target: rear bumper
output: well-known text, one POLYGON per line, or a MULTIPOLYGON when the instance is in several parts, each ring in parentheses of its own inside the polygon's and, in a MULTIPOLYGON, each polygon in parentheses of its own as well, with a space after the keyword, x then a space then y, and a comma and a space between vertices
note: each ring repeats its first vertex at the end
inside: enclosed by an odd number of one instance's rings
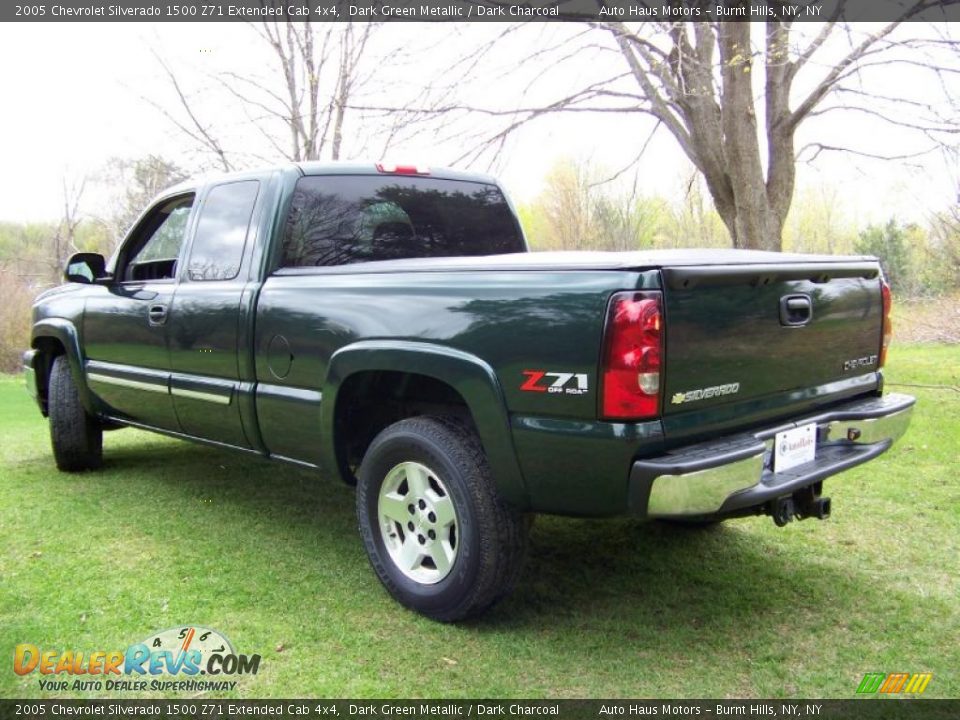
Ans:
POLYGON ((901 394, 888 394, 881 397, 850 402, 825 412, 757 431, 680 449, 659 457, 635 461, 630 474, 629 501, 632 513, 655 518, 724 516, 737 514, 821 481, 825 478, 870 460, 886 451, 907 430, 916 398, 901 394), (817 423, 816 460, 779 473, 773 471, 773 446, 776 433, 810 423, 817 423))

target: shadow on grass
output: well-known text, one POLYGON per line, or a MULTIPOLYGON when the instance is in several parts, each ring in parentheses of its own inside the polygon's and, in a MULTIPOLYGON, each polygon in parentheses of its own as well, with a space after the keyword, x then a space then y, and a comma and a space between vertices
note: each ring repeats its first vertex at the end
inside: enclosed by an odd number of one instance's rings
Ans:
MULTIPOLYGON (((719 649, 732 640, 742 643, 793 632, 797 624, 817 627, 820 608, 839 613, 856 611, 857 602, 889 603, 881 586, 817 561, 816 555, 791 554, 769 538, 750 532, 749 523, 769 522, 760 517, 707 529, 695 529, 621 519, 597 521, 542 517, 534 525, 525 569, 512 596, 481 618, 459 626, 467 634, 482 636, 503 632, 534 635, 546 628, 584 634, 585 642, 669 644, 676 651, 701 646, 719 649)), ((324 592, 359 598, 357 610, 404 613, 379 587, 365 559, 356 528, 353 488, 301 469, 198 445, 163 442, 144 442, 108 450, 104 472, 107 481, 152 483, 179 502, 192 498, 215 500, 216 521, 227 535, 255 536, 248 554, 233 561, 251 564, 238 572, 257 575, 261 563, 274 563, 277 582, 301 586, 313 581, 310 566, 340 566, 339 573, 325 579, 324 592), (278 562, 277 556, 299 558, 302 564, 278 562)), ((310 598, 303 598, 304 608, 292 607, 287 611, 309 613, 310 598)), ((445 626, 426 624, 443 633, 445 626)))
MULTIPOLYGON (((593 623, 618 622, 629 617, 631 625, 619 627, 627 638, 661 634, 675 638, 683 634, 707 636, 727 628, 741 636, 757 627, 784 622, 784 609, 826 604, 833 593, 823 591, 843 580, 813 563, 784 562, 769 543, 730 525, 699 529, 618 519, 598 521, 546 518, 536 526, 523 577, 506 607, 490 618, 491 626, 510 627, 549 620, 577 624, 588 616, 593 623), (818 579, 813 584, 807 581, 813 574, 818 579)), ((757 519, 738 522, 762 522, 757 519)))

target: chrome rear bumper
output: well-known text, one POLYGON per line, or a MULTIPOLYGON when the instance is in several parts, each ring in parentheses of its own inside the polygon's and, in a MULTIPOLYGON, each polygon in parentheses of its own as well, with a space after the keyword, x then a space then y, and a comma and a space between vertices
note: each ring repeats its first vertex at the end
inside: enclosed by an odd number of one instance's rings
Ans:
POLYGON ((633 512, 650 517, 697 517, 730 514, 759 505, 820 481, 827 477, 870 460, 886 451, 907 430, 916 398, 901 394, 888 394, 881 397, 847 403, 825 412, 750 433, 727 437, 717 441, 681 448, 663 456, 634 462, 630 476, 630 505, 633 512), (811 423, 817 423, 816 460, 785 471, 775 472, 773 468, 773 446, 776 433, 811 423))

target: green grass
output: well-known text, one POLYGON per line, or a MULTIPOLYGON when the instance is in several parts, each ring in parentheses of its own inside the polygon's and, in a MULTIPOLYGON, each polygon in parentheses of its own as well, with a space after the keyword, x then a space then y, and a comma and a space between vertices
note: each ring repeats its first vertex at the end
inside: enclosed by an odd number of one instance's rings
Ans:
MULTIPOLYGON (((827 522, 809 521, 777 529, 767 517, 738 520, 704 532, 626 520, 596 521, 538 518, 524 576, 512 597, 479 621, 457 626, 438 625, 403 609, 387 597, 369 568, 356 532, 352 489, 301 471, 131 430, 106 435, 106 468, 96 474, 60 475, 53 466, 45 423, 15 378, 0 379, 0 507, 0 647, 8 659, 0 664, 0 697, 42 697, 35 674, 22 679, 12 672, 13 646, 26 641, 50 649, 121 650, 154 631, 192 622, 223 630, 240 652, 262 654, 260 674, 243 680, 233 696, 716 697, 851 696, 864 672, 933 671, 926 696, 960 697, 960 559, 960 485, 956 474, 960 427, 960 391, 934 388, 898 388, 920 396, 912 428, 896 448, 881 459, 827 482, 835 513, 827 522)), ((960 347, 915 346, 891 351, 888 382, 960 387, 960 347)))

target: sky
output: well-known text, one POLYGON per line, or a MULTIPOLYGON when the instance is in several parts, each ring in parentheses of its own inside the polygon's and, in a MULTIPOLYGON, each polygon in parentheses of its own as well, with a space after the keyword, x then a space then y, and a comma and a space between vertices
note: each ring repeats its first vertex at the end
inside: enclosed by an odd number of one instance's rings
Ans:
MULTIPOLYGON (((243 74, 267 67, 270 60, 243 24, 139 23, 0 23, 0 95, 4 100, 0 121, 0 220, 23 222, 58 218, 62 208, 62 181, 95 176, 109 158, 160 154, 190 168, 203 162, 196 150, 156 108, 155 103, 176 109, 156 57, 163 57, 185 82, 205 117, 228 122, 238 143, 249 137, 248 122, 215 99, 210 86, 216 74, 231 71, 243 74)), ((839 188, 845 214, 854 223, 882 222, 891 216, 919 222, 957 199, 960 172, 955 160, 939 152, 909 163, 872 160, 832 152, 799 167, 799 188, 839 188)), ((581 115, 544 117, 513 135, 492 168, 515 199, 525 203, 542 191, 545 174, 563 157, 585 161, 600 174, 619 169, 646 138, 650 122, 639 116, 581 115)), ((559 96, 618 58, 607 53, 551 74, 550 57, 528 59, 531 48, 564 46, 571 27, 545 24, 526 29, 518 40, 506 43, 461 89, 475 104, 500 108, 516 101, 532 73, 543 74, 532 99, 559 96)), ((387 29, 393 41, 408 42, 413 54, 401 71, 408 85, 454 62, 462 49, 492 29, 399 23, 387 29)), ((825 115, 802 128, 798 146, 813 138, 866 148, 882 155, 922 146, 922 139, 842 108, 825 115)), ((660 130, 634 171, 640 192, 670 196, 682 192, 692 169, 669 134, 660 130)), ((414 134, 390 151, 390 159, 445 166, 463 150, 455 135, 440 142, 434 133, 414 134)), ((884 71, 882 85, 886 94, 946 105, 944 86, 911 68, 884 71)), ((94 188, 86 195, 84 209, 93 214, 107 200, 94 188)), ((379 157, 348 158, 375 161, 379 157)))

